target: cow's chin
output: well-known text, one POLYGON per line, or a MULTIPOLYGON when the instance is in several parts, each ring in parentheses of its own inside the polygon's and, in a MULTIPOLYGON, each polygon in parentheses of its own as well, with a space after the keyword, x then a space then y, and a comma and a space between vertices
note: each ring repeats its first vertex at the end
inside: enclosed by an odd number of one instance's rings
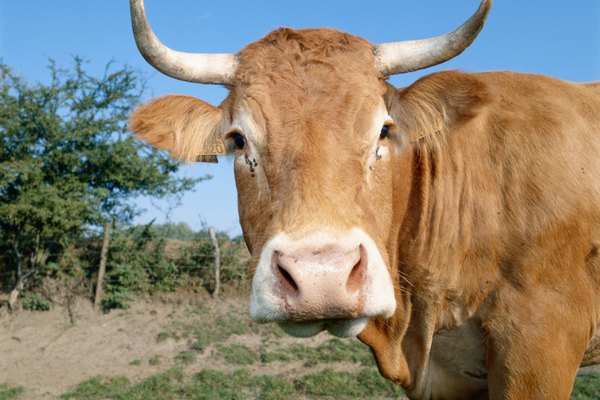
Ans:
POLYGON ((367 326, 369 319, 367 318, 357 318, 355 319, 336 319, 326 320, 304 321, 277 321, 278 325, 288 334, 295 337, 311 337, 325 330, 338 337, 354 337, 361 333, 363 329, 367 326))

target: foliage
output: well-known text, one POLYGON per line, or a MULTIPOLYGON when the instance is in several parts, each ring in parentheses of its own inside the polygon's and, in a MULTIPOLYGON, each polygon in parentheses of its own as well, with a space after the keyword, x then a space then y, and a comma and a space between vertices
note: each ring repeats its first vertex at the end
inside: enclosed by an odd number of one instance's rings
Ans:
POLYGON ((105 310, 116 308, 128 308, 136 293, 150 293, 157 290, 172 291, 176 288, 181 277, 180 273, 174 263, 168 260, 165 253, 165 239, 156 237, 156 233, 151 223, 146 225, 137 226, 132 228, 116 229, 112 236, 108 260, 107 275, 105 281, 105 296, 103 300, 103 305, 105 310))
MULTIPOLYGON (((217 232, 216 235, 219 244, 221 256, 221 268, 220 279, 222 284, 227 284, 236 286, 239 288, 247 288, 250 279, 248 275, 250 260, 245 244, 242 238, 230 239, 225 233, 217 232)), ((214 267, 214 248, 209 236, 208 230, 197 231, 193 246, 183 249, 182 262, 188 265, 194 265, 198 267, 193 272, 198 281, 209 290, 212 291, 215 280, 214 267)))
POLYGON ((69 70, 61 69, 50 61, 49 68, 51 78, 49 83, 28 83, 0 61, 0 268, 13 272, 13 277, 17 279, 25 275, 25 270, 34 271, 48 261, 57 260, 65 248, 82 237, 88 228, 101 225, 108 220, 130 221, 137 211, 131 200, 139 195, 165 196, 191 189, 200 179, 177 178, 173 174, 181 165, 127 134, 127 118, 143 93, 144 83, 133 70, 128 68, 116 69, 109 63, 101 77, 89 75, 81 58, 75 58, 73 68, 69 70))
MULTIPOLYGON (((127 308, 137 293, 171 292, 184 285, 203 286, 210 291, 215 283, 213 246, 206 229, 193 233, 194 240, 176 240, 165 235, 170 231, 169 224, 156 225, 152 222, 148 224, 114 229, 108 259, 104 305, 105 310, 113 308, 127 308)), ((226 234, 218 231, 217 235, 221 251, 221 283, 246 288, 249 258, 244 243, 239 240, 230 240, 226 234)), ((186 224, 175 224, 174 226, 186 227, 191 230, 186 224)), ((181 232, 174 232, 180 237, 181 232)))
POLYGON ((130 289, 131 286, 139 286, 140 282, 136 280, 136 276, 143 276, 143 271, 136 270, 132 269, 128 266, 116 265, 110 272, 108 276, 109 279, 106 281, 105 294, 102 300, 102 305, 105 310, 108 310, 117 308, 126 309, 130 307, 130 302, 134 299, 133 294, 130 289))
POLYGON ((49 311, 51 307, 51 302, 47 300, 42 298, 38 295, 34 293, 27 297, 22 300, 22 305, 25 310, 36 311, 49 311))
MULTIPOLYGON (((192 230, 192 229, 187 223, 183 222, 173 223, 175 222, 167 222, 162 224, 152 224, 153 233, 156 237, 180 240, 194 240, 198 234, 192 230)), ((145 228, 145 224, 131 227, 130 231, 133 235, 140 234, 145 228)))

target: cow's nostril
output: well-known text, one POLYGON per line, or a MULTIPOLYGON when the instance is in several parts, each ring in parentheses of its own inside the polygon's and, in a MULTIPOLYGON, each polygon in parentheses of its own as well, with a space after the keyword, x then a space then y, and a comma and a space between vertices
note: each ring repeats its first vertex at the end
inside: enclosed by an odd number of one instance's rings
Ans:
POLYGON ((364 276, 366 268, 367 262, 367 255, 365 250, 362 244, 359 248, 359 258, 353 267, 349 275, 347 280, 346 287, 348 292, 354 292, 360 289, 364 282, 364 276))
POLYGON ((282 288, 285 293, 290 294, 295 294, 298 290, 298 286, 295 281, 289 273, 282 266, 278 264, 277 266, 277 270, 279 273, 279 280, 282 288))

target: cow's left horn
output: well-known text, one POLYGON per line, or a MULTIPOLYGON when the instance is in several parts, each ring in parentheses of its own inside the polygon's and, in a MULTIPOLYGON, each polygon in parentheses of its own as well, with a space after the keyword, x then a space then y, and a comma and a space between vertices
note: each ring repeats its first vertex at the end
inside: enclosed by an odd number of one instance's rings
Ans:
POLYGON ((185 53, 173 50, 161 43, 149 26, 145 13, 143 0, 130 0, 130 8, 133 31, 138 48, 148 63, 163 73, 177 79, 193 82, 216 84, 231 84, 237 64, 236 56, 232 54, 213 54, 185 53))
POLYGON ((375 46, 375 51, 381 72, 385 76, 418 70, 442 63, 460 54, 473 42, 483 26, 492 4, 492 0, 482 0, 478 9, 472 17, 456 30, 441 36, 421 40, 383 43, 375 46))

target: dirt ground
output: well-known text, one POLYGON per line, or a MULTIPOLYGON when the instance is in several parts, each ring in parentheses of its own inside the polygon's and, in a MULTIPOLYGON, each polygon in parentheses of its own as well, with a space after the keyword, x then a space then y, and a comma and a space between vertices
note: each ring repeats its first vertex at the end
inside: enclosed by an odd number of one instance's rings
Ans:
POLYGON ((135 359, 145 359, 149 354, 162 356, 166 359, 184 349, 187 344, 170 340, 157 343, 156 337, 169 314, 178 312, 178 306, 163 304, 159 306, 143 302, 136 302, 130 310, 99 314, 93 311, 91 304, 81 301, 75 308, 75 323, 71 324, 65 310, 57 308, 47 312, 36 312, 22 311, 15 315, 3 318, 0 322, 0 382, 26 387, 32 399, 54 399, 70 387, 90 377, 97 375, 123 375, 135 380, 160 371, 164 366, 151 366, 146 363, 139 368, 133 368, 128 364, 135 359))

